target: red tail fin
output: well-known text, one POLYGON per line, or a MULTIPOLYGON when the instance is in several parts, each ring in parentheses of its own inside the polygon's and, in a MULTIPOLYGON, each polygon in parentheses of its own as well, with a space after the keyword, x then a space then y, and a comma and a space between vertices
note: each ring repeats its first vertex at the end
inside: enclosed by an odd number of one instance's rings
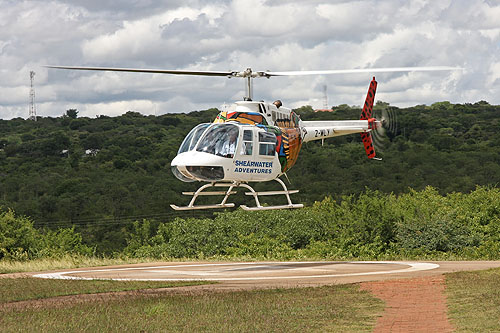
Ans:
POLYGON ((377 84, 377 82, 373 76, 373 79, 370 84, 369 88, 365 101, 363 109, 361 115, 361 120, 367 120, 371 118, 373 107, 375 96, 377 84))
MULTIPOLYGON (((372 129, 375 119, 371 118, 372 117, 372 113, 375 96, 377 84, 374 76, 370 84, 369 88, 361 115, 360 120, 368 120, 369 128, 372 129)), ((361 137, 365 148, 366 153, 369 159, 375 158, 375 151, 373 145, 372 137, 370 132, 364 132, 366 133, 361 133, 361 137)))
POLYGON ((376 154, 374 149, 372 140, 371 135, 370 133, 361 133, 361 137, 365 148, 366 153, 369 159, 370 159, 374 158, 376 154))

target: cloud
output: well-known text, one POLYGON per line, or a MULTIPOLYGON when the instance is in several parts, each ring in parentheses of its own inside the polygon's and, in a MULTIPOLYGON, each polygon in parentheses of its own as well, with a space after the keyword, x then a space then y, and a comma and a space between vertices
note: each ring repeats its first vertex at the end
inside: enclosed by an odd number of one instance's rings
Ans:
MULTIPOLYGON (((460 1, 417 1, 389 0, 332 1, 250 0, 124 1, 96 0, 22 1, 0 0, 0 117, 7 118, 28 115, 29 70, 36 70, 35 85, 39 114, 58 117, 67 109, 77 106, 81 115, 102 113, 119 114, 135 107, 149 113, 153 107, 159 112, 176 112, 213 107, 244 96, 244 80, 222 78, 49 70, 41 66, 47 64, 208 70, 270 70, 274 71, 444 65, 466 67, 463 72, 411 73, 376 74, 379 85, 378 98, 394 105, 430 104, 442 100, 464 103, 486 100, 494 104, 500 103, 500 29, 498 22, 500 7, 495 1, 480 0, 460 1)), ((322 108, 322 85, 328 85, 329 100, 334 104, 361 104, 372 74, 328 76, 288 77, 254 80, 255 98, 271 101, 280 97, 286 105, 297 106, 306 103, 322 108)))
POLYGON ((122 27, 111 33, 101 35, 83 42, 82 49, 84 58, 90 62, 108 63, 127 62, 134 61, 140 63, 150 62, 157 64, 180 66, 190 65, 191 61, 186 61, 184 56, 192 50, 199 50, 199 38, 198 34, 210 21, 218 16, 221 9, 209 6, 198 9, 183 7, 167 11, 142 19, 131 21, 124 21, 122 27), (190 31, 180 32, 183 28, 191 27, 190 31), (170 35, 169 30, 174 30, 170 35))

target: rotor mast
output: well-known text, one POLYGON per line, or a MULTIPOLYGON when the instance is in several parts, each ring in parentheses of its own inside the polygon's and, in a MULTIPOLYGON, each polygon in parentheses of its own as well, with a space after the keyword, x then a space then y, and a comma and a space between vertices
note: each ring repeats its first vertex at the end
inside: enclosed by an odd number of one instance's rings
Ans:
POLYGON ((239 77, 246 78, 245 91, 246 89, 246 95, 243 99, 249 101, 253 100, 253 78, 262 77, 270 78, 270 74, 269 76, 266 72, 260 71, 254 72, 251 68, 247 68, 245 71, 239 72, 233 72, 232 76, 229 77, 239 77))
POLYGON ((251 101, 253 98, 253 84, 252 77, 248 76, 250 77, 247 77, 246 92, 246 96, 244 97, 244 101, 245 100, 251 101))

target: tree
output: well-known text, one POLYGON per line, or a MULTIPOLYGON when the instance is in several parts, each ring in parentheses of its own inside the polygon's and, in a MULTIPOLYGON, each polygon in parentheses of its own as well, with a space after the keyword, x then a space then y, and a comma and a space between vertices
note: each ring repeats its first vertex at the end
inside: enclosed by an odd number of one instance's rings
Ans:
POLYGON ((77 109, 70 109, 66 110, 66 116, 70 118, 75 119, 77 118, 78 113, 77 109))

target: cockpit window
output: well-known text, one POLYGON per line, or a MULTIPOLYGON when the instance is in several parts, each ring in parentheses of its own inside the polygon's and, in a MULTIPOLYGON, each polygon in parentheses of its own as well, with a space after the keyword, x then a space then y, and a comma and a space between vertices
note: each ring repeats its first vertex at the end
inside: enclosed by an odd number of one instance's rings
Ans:
POLYGON ((202 123, 204 124, 200 124, 191 130, 182 143, 179 149, 178 154, 188 151, 192 150, 196 145, 196 144, 201 136, 205 131, 211 124, 209 123, 202 123))
POLYGON ((244 130, 243 133, 243 140, 241 150, 241 154, 244 155, 252 155, 253 153, 253 131, 251 130, 244 130))
POLYGON ((230 158, 234 156, 238 142, 239 130, 238 126, 226 123, 221 124, 216 124, 210 127, 203 136, 196 148, 197 151, 204 152, 230 158))
POLYGON ((269 156, 273 156, 275 155, 276 143, 276 139, 277 141, 275 134, 268 132, 259 132, 259 155, 269 156))

